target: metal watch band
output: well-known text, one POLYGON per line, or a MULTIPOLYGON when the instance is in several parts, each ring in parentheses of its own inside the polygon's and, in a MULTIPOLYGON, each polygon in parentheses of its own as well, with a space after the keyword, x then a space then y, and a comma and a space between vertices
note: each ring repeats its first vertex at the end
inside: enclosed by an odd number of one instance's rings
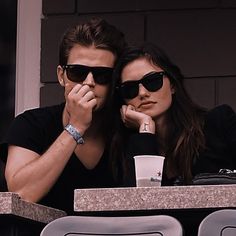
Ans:
POLYGON ((77 129, 70 124, 69 124, 67 125, 66 125, 64 129, 71 135, 78 144, 83 144, 84 142, 84 141, 81 135, 77 129))

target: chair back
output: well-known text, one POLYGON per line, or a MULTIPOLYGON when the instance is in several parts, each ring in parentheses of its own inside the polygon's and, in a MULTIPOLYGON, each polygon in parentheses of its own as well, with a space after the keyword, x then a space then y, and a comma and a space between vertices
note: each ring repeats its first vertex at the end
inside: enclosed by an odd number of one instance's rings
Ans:
POLYGON ((46 225, 39 236, 69 236, 82 235, 86 236, 99 235, 136 235, 143 236, 141 235, 149 236, 147 235, 158 236, 182 236, 183 232, 182 227, 179 221, 173 217, 164 215, 157 215, 153 216, 139 216, 111 217, 89 216, 66 216, 55 220, 46 225))
POLYGON ((198 236, 235 236, 236 234, 236 209, 222 209, 224 210, 219 210, 212 213, 205 217, 200 224, 198 230, 198 236))

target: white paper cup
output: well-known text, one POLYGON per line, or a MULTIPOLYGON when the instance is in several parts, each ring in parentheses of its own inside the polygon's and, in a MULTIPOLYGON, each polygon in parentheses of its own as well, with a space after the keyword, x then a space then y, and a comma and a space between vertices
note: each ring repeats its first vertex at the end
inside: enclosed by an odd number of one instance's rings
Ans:
POLYGON ((135 164, 136 184, 137 187, 148 187, 161 186, 163 167, 165 157, 161 156, 153 155, 140 155, 138 156, 134 156, 135 164))

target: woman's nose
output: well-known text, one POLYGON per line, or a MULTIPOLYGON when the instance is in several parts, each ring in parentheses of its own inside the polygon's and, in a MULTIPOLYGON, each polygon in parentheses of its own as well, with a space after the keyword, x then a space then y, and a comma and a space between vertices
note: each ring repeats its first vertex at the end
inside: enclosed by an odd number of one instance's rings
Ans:
POLYGON ((142 97, 150 95, 149 94, 149 92, 140 82, 139 87, 139 94, 138 95, 142 97))

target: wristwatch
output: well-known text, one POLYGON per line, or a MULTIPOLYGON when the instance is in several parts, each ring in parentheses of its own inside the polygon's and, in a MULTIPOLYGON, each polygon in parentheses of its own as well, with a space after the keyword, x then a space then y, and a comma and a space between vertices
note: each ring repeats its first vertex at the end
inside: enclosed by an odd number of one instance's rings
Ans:
POLYGON ((77 143, 78 144, 84 144, 84 140, 78 130, 70 124, 66 125, 64 129, 72 136, 77 143))

